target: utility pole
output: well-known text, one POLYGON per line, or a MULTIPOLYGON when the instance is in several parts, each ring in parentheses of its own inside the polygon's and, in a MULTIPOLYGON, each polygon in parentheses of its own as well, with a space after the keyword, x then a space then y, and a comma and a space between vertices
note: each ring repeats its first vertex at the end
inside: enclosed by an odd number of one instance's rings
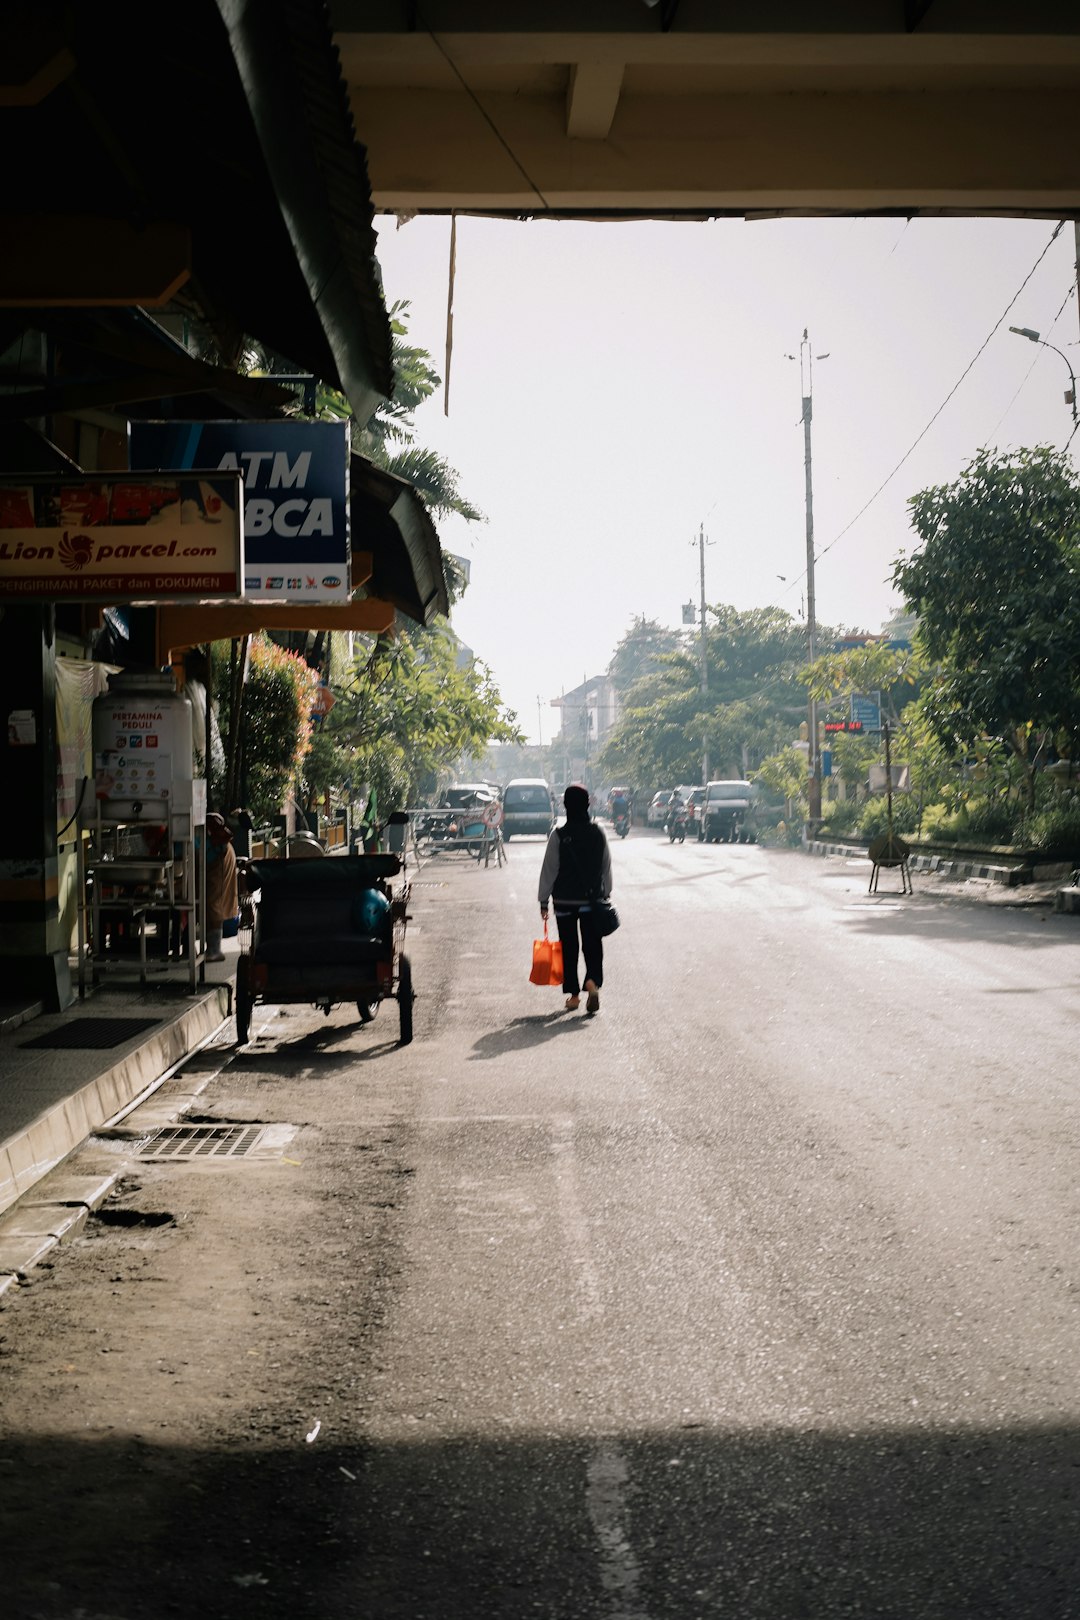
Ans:
MULTIPOLYGON (((699 648, 700 670, 700 689, 703 696, 708 694, 708 679, 706 625, 705 550, 706 541, 702 522, 699 528, 698 544, 699 548, 700 592, 699 648)), ((709 777, 709 757, 707 740, 703 745, 702 786, 708 785, 709 777)), ((703 711, 708 705, 703 703, 703 711)))
MULTIPOLYGON (((800 346, 800 377, 802 392, 802 418, 804 437, 806 566, 806 596, 808 659, 812 664, 816 655, 816 614, 811 425, 812 419, 812 369, 813 357, 807 329, 804 329, 800 346)), ((812 695, 808 701, 808 726, 809 818, 812 823, 821 818, 821 791, 820 758, 817 733, 817 705, 812 695)))
POLYGON ((540 695, 538 693, 537 698, 538 722, 538 745, 541 750, 543 747, 542 722, 542 707, 540 695))

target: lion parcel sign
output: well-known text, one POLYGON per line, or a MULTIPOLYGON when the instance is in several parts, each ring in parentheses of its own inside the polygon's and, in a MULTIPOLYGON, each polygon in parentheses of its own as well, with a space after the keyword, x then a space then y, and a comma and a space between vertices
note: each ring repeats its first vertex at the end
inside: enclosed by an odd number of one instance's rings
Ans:
POLYGON ((185 474, 0 480, 0 596, 112 602, 198 600, 238 597, 243 575, 242 482, 236 473, 193 471, 185 474))
POLYGON ((248 422, 133 422, 130 426, 131 464, 143 468, 180 468, 197 465, 237 471, 243 475, 245 495, 245 597, 256 600, 346 602, 350 595, 348 470, 348 430, 346 424, 302 421, 248 422))

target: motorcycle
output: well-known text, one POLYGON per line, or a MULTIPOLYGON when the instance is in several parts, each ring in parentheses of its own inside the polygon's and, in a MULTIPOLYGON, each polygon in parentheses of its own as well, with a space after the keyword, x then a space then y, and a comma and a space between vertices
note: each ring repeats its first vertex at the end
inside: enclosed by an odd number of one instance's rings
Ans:
POLYGON ((631 823, 629 812, 625 812, 614 816, 612 824, 615 832, 620 838, 624 838, 629 834, 631 823))
POLYGON ((680 806, 670 815, 668 823, 669 839, 672 844, 676 841, 685 842, 688 818, 688 813, 685 807, 680 806))

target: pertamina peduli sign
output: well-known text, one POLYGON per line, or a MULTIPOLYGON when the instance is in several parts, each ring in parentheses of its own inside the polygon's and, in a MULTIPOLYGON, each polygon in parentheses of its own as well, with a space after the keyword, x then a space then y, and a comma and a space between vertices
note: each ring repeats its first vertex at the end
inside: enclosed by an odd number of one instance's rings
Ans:
POLYGON ((346 602, 350 596, 349 449, 347 424, 303 421, 249 422, 212 421, 208 422, 131 422, 129 431, 130 463, 141 468, 181 469, 196 465, 240 472, 245 482, 245 557, 244 596, 254 600, 346 602))
POLYGON ((0 480, 0 598, 127 602, 234 599, 241 594, 243 575, 243 515, 241 478, 234 472, 192 472, 171 477, 132 475, 0 480))

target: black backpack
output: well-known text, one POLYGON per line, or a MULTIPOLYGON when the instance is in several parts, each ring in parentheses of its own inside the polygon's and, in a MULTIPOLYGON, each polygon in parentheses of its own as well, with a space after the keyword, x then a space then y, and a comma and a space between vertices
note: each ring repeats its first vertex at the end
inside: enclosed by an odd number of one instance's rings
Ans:
POLYGON ((592 821, 583 825, 583 836, 575 839, 575 828, 569 822, 557 829, 560 845, 560 876, 566 875, 579 888, 582 899, 590 899, 599 894, 601 885, 604 837, 601 829, 592 821))

